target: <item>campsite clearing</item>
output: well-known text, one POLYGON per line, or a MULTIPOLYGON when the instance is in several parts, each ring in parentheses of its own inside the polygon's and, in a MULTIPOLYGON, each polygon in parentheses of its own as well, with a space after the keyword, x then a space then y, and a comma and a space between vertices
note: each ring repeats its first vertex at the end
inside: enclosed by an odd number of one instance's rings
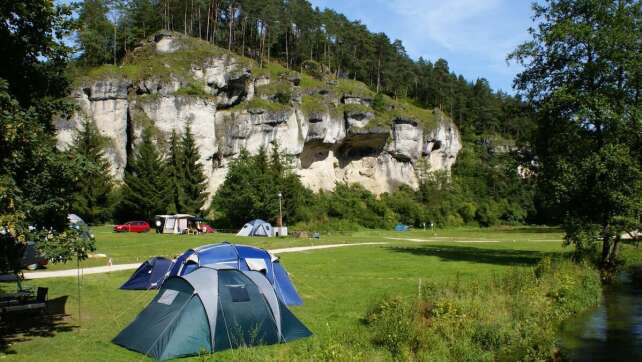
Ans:
MULTIPOLYGON (((98 252, 106 254, 116 263, 142 261, 153 255, 175 255, 191 247, 228 240, 235 243, 249 244, 271 249, 296 246, 340 243, 383 242, 387 244, 315 250, 301 253, 282 254, 281 259, 304 302, 302 306, 290 308, 313 333, 313 337, 282 345, 251 348, 221 352, 208 356, 207 360, 306 360, 324 358, 344 336, 357 336, 366 334, 362 319, 369 307, 386 295, 415 296, 421 283, 445 283, 455 281, 462 284, 492 279, 500 273, 532 266, 546 255, 559 255, 565 252, 561 245, 561 235, 558 230, 546 228, 515 228, 439 230, 435 236, 432 232, 416 231, 398 233, 391 231, 364 231, 351 234, 323 235, 319 241, 288 238, 244 238, 226 234, 212 234, 195 236, 112 234, 107 227, 92 228, 97 238, 98 252), (426 239, 445 238, 435 242, 423 243, 385 239, 387 237, 426 239), (496 240, 496 243, 453 243, 458 240, 496 240)), ((47 286, 51 301, 66 301, 66 316, 52 319, 35 329, 22 329, 16 333, 5 333, 0 341, 0 358, 9 361, 41 361, 43 355, 52 356, 52 360, 139 361, 142 356, 115 345, 111 341, 156 295, 157 291, 126 291, 117 289, 130 276, 132 270, 84 276, 81 287, 81 313, 79 321, 76 278, 45 279, 25 282, 29 286, 47 286)), ((353 346, 360 354, 357 359, 381 358, 383 352, 369 344, 353 346)), ((11 283, 1 283, 0 287, 6 290, 15 286, 11 283)), ((55 269, 72 268, 74 264, 66 266, 56 266, 55 269)))

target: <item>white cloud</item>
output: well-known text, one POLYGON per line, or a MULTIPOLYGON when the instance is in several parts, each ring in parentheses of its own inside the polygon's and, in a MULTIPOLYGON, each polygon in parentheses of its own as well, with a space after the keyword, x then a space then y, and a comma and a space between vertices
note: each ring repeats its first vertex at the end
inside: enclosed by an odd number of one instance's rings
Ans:
POLYGON ((468 54, 474 53, 494 62, 504 62, 505 56, 519 43, 525 39, 526 29, 523 29, 524 19, 515 19, 511 9, 511 0, 378 0, 379 4, 386 6, 392 12, 403 18, 406 23, 410 33, 405 42, 409 44, 410 48, 421 53, 426 39, 432 43, 442 47, 450 52, 468 54))

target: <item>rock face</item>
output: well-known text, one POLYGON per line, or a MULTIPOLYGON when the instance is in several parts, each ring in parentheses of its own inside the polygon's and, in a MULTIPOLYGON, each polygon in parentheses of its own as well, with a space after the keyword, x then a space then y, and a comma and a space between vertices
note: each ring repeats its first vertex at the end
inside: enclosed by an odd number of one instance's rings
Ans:
MULTIPOLYGON (((212 195, 224 180, 228 165, 244 148, 252 154, 276 141, 287 154, 294 156, 296 170, 305 186, 315 190, 332 190, 337 182, 359 183, 376 194, 392 191, 401 185, 418 186, 415 163, 422 158, 430 159, 431 170, 450 170, 462 146, 459 131, 451 120, 439 112, 432 112, 432 122, 427 122, 412 117, 394 116, 387 123, 378 121, 376 112, 371 107, 373 97, 321 90, 316 97, 331 97, 313 110, 305 109, 298 75, 289 75, 278 81, 290 84, 293 96, 287 104, 266 107, 264 99, 255 98, 255 88, 268 87, 275 81, 264 74, 255 76, 250 66, 227 55, 219 55, 193 64, 189 70, 190 78, 172 74, 168 77, 129 80, 125 77, 108 77, 98 80, 85 80, 72 94, 80 109, 69 118, 57 120, 59 148, 65 148, 70 144, 75 130, 81 126, 83 118, 95 122, 101 134, 110 141, 106 151, 115 178, 121 181, 130 154, 144 125, 155 126, 161 147, 174 129, 179 135, 190 122, 209 181, 209 191, 212 195), (198 87, 200 93, 189 95, 179 91, 188 84, 198 87)), ((175 34, 158 34, 152 43, 159 55, 181 51, 183 46, 175 34)))

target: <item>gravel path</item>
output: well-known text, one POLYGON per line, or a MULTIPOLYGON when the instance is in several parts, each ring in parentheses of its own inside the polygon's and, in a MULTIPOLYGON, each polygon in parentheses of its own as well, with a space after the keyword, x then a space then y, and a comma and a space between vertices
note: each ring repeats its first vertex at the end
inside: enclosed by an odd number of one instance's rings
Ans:
MULTIPOLYGON (((388 244, 384 242, 367 242, 365 243, 337 244, 320 245, 316 246, 290 247, 278 249, 268 250, 271 254, 278 254, 294 252, 300 252, 314 250, 351 246, 370 245, 377 245, 388 244)), ((65 277, 76 277, 79 269, 68 269, 68 270, 34 272, 24 272, 24 279, 39 279, 65 277)), ((130 264, 117 264, 110 266, 106 266, 83 268, 81 270, 82 275, 105 273, 119 271, 137 269, 141 263, 134 263, 130 264)))

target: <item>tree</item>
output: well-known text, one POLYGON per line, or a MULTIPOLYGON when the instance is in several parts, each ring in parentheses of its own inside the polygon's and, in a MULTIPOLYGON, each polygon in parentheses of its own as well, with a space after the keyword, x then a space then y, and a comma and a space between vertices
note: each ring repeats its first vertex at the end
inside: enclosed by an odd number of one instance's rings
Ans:
POLYGON ((174 129, 170 137, 169 148, 169 153, 166 161, 166 177, 168 185, 168 201, 167 212, 170 214, 181 212, 186 212, 182 203, 185 199, 183 186, 184 182, 184 168, 183 155, 177 134, 174 129))
POLYGON ((84 164, 86 174, 79 180, 72 205, 72 210, 83 218, 87 223, 98 223, 107 221, 111 215, 111 211, 109 203, 109 196, 112 190, 113 184, 109 164, 105 158, 103 150, 105 140, 100 135, 93 121, 85 120, 81 128, 77 130, 73 144, 69 151, 70 157, 74 157, 84 164))
POLYGON ((106 0, 85 0, 82 4, 79 12, 78 21, 78 41, 82 50, 81 59, 88 65, 99 65, 109 63, 114 59, 114 26, 107 17, 109 10, 106 0))
POLYGON ((55 262, 66 261, 73 256, 83 260, 94 247, 93 241, 84 239, 68 227, 67 215, 70 209, 74 185, 83 174, 82 165, 55 149, 51 120, 54 115, 64 115, 72 108, 65 101, 69 83, 63 74, 70 49, 62 44, 62 37, 69 35, 71 27, 71 9, 67 6, 56 6, 50 1, 10 2, 0 4, 0 47, 5 61, 0 71, 0 270, 18 272, 20 268, 20 259, 27 241, 35 241, 39 249, 55 262))
POLYGON ((164 163, 160 153, 153 140, 153 131, 149 126, 142 131, 141 140, 127 166, 125 173, 123 190, 118 213, 120 218, 141 218, 147 220, 152 220, 156 214, 163 214, 166 210, 168 203, 166 172, 164 163))
POLYGON ((283 197, 283 211, 284 221, 291 224, 308 218, 307 213, 309 209, 312 193, 303 186, 298 176, 294 174, 286 156, 279 149, 278 144, 274 143, 270 154, 262 147, 256 155, 250 155, 246 150, 242 150, 238 158, 231 162, 225 180, 214 196, 212 206, 213 213, 219 216, 220 222, 230 227, 239 227, 251 219, 258 218, 273 221, 278 217, 279 211, 278 193, 281 192, 283 197))
POLYGON ((198 214, 203 207, 207 197, 206 189, 207 187, 207 179, 203 171, 203 166, 200 162, 200 156, 198 148, 195 142, 190 123, 188 123, 181 138, 180 149, 182 165, 182 193, 178 194, 183 198, 180 203, 186 213, 198 214))
POLYGON ((640 98, 642 79, 642 3, 634 0, 548 0, 542 4, 533 6, 537 26, 531 30, 532 40, 519 46, 510 57, 524 65, 525 70, 517 76, 515 83, 519 91, 527 96, 536 109, 538 123, 537 150, 541 166, 538 170, 541 191, 545 196, 550 209, 557 209, 566 231, 566 241, 575 245, 579 251, 594 248, 596 239, 602 241, 599 263, 603 271, 612 271, 617 263, 617 254, 621 233, 632 228, 640 228, 640 215, 642 211, 642 190, 640 182, 640 165, 642 161, 642 105, 640 98))

